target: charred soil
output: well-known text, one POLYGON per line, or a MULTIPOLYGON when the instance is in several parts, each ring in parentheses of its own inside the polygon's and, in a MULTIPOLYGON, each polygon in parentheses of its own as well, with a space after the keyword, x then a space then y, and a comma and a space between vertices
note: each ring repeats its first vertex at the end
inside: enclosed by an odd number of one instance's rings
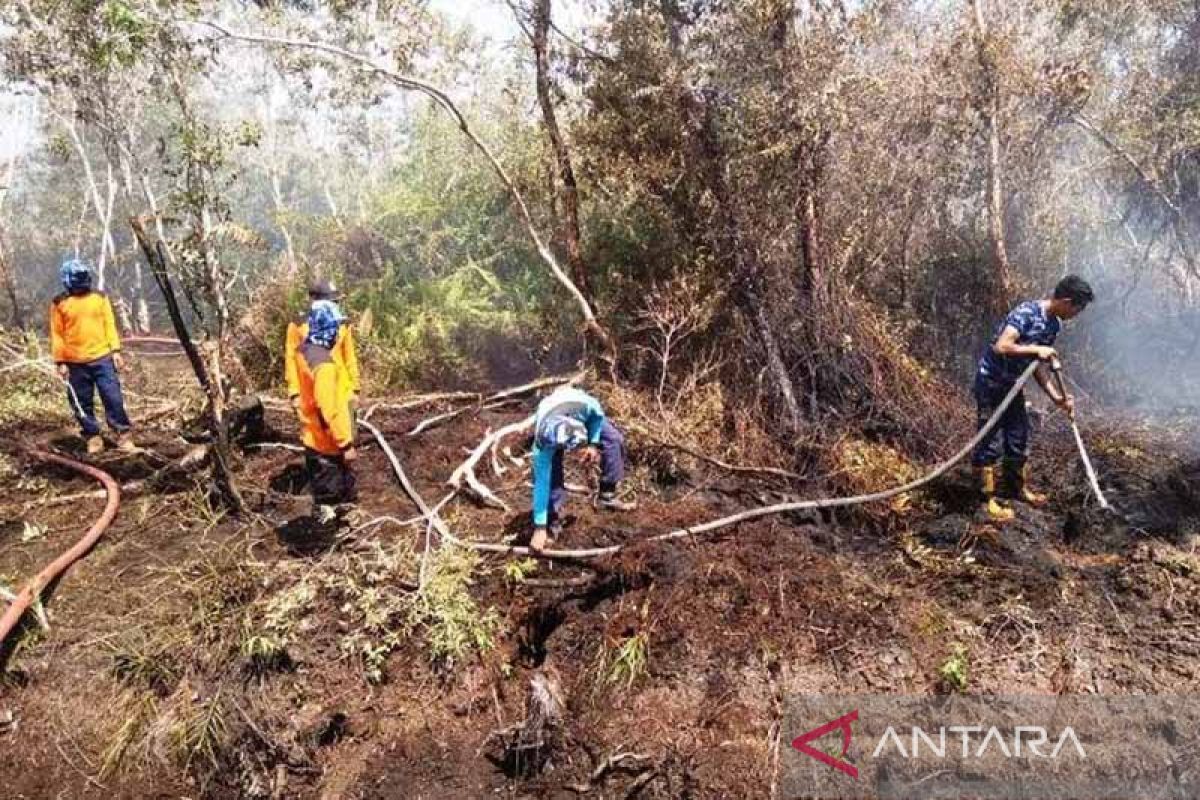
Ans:
MULTIPOLYGON (((836 480, 793 485, 728 472, 629 434, 635 513, 608 514, 592 508, 587 476, 570 470, 568 480, 586 490, 572 495, 561 547, 631 543, 613 558, 578 564, 444 553, 399 488, 380 449, 366 444, 358 465, 360 515, 338 529, 313 524, 297 451, 248 447, 238 468, 251 510, 237 519, 210 506, 202 474, 126 498, 110 533, 57 585, 49 602, 50 631, 27 625, 0 687, 0 774, 9 797, 579 797, 769 797, 788 732, 779 730, 782 704, 799 693, 1177 693, 1197 690, 1200 558, 1192 552, 1200 497, 1200 464, 1185 437, 1152 436, 1153 429, 1097 437, 1096 460, 1123 518, 1095 511, 1062 430, 1050 419, 1039 434, 1039 474, 1051 476, 1054 502, 1043 510, 1019 507, 1017 522, 998 528, 977 515, 970 475, 960 470, 908 503, 836 514, 776 516, 660 545, 638 544, 646 536, 784 497, 836 493, 836 480)), ((0 577, 13 588, 76 539, 103 504, 98 496, 53 502, 96 486, 30 458, 21 442, 80 451, 68 428, 49 423, 4 431, 0 577)), ((373 415, 431 505, 447 495, 446 478, 488 431, 530 413, 531 400, 499 409, 467 413, 414 437, 407 433, 437 405, 373 415)), ((529 473, 505 455, 503 476, 481 466, 479 475, 512 508, 508 513, 455 498, 442 509, 449 526, 464 539, 525 538, 529 473)), ((138 430, 147 453, 93 459, 123 482, 139 480, 188 450, 168 416, 138 430)), ((286 408, 271 405, 266 420, 277 441, 295 442, 286 408)))

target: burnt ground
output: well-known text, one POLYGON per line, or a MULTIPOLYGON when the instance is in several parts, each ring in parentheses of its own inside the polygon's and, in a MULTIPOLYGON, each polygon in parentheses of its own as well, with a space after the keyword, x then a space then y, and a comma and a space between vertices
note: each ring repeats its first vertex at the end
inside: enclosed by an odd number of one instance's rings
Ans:
MULTIPOLYGON (((110 533, 57 585, 49 606, 51 631, 26 630, 0 687, 0 780, 8 797, 291 797, 304 798, 623 797, 769 797, 774 792, 783 702, 800 693, 1186 693, 1198 690, 1200 557, 1194 551, 1200 495, 1200 463, 1186 424, 1142 429, 1128 419, 1097 437, 1095 459, 1126 520, 1092 511, 1062 429, 1043 430, 1043 462, 1059 491, 1048 509, 1019 508, 1019 521, 1000 530, 975 514, 969 474, 957 470, 902 512, 886 508, 825 515, 781 515, 666 545, 636 547, 588 567, 485 557, 474 565, 467 616, 495 615, 486 646, 433 660, 429 626, 398 613, 415 582, 425 528, 382 523, 354 531, 313 529, 295 452, 270 448, 245 450, 240 468, 250 512, 238 520, 211 510, 202 483, 187 478, 125 500, 110 533), (551 686, 562 711, 544 730, 527 723, 531 680, 551 686), (285 646, 258 648, 260 629, 285 646), (372 663, 363 643, 384 653, 372 663)), ((628 541, 793 494, 820 494, 822 486, 783 487, 721 473, 630 436, 632 480, 641 508, 627 515, 601 515, 575 495, 563 547, 628 541)), ((60 420, 6 429, 0 448, 16 469, 0 484, 0 580, 13 587, 69 545, 103 506, 97 497, 55 504, 53 498, 93 489, 86 479, 36 462, 18 448, 23 441, 80 449, 60 420), (25 542, 28 521, 45 534, 25 542)), ((413 438, 405 434, 438 406, 375 415, 420 491, 431 503, 445 494, 444 480, 488 430, 528 414, 533 401, 458 419, 413 438)), ((456 532, 481 541, 526 535, 527 479, 518 469, 498 478, 482 466, 478 474, 513 507, 509 514, 457 499, 444 512, 456 532)), ((140 478, 187 451, 176 417, 162 416, 140 428, 152 456, 96 458, 122 482, 140 478)), ((415 516, 378 447, 367 446, 358 467, 364 518, 415 516)), ((140 385, 162 397, 181 398, 186 377, 155 361, 140 385)), ((283 441, 295 441, 289 415, 272 408, 267 421, 283 441)), ((135 417, 156 407, 148 400, 135 404, 135 417)))

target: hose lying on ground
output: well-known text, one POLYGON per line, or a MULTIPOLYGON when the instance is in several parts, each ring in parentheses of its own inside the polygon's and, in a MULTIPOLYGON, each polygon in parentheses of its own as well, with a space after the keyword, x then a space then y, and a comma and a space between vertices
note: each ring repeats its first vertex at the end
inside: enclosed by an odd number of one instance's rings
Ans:
POLYGON ((107 493, 107 502, 101 515, 75 544, 42 570, 21 589, 0 619, 0 656, 2 656, 5 640, 34 600, 39 597, 46 586, 63 574, 68 567, 89 551, 115 518, 120 503, 120 490, 115 480, 106 472, 72 459, 42 451, 30 450, 30 454, 36 458, 73 469, 101 482, 107 493))
POLYGON ((1018 395, 1041 363, 1035 361, 1027 367, 989 418, 972 439, 953 455, 923 476, 900 486, 878 492, 848 497, 828 498, 783 503, 751 509, 694 526, 682 528, 624 544, 593 548, 568 550, 533 550, 528 547, 463 540, 453 535, 444 522, 419 496, 404 472, 397 457, 379 430, 369 424, 364 425, 373 435, 387 456, 403 488, 433 526, 446 540, 457 545, 485 552, 563 560, 582 560, 612 555, 635 544, 665 541, 708 532, 760 517, 790 512, 851 506, 886 500, 919 488, 940 477, 970 453, 989 433, 1018 395))

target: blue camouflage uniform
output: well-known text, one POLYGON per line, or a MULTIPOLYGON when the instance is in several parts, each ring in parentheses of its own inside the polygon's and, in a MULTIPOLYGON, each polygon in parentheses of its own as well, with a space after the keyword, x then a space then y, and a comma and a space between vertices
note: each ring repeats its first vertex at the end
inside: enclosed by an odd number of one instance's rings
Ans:
MULTIPOLYGON (((999 327, 980 358, 974 384, 974 393, 977 404, 978 429, 983 427, 1012 387, 1035 357, 996 354, 993 347, 1005 329, 1012 326, 1018 333, 1017 344, 1053 346, 1061 329, 1061 321, 1047 312, 1039 301, 1024 301, 1014 308, 999 327)), ((1013 401, 992 430, 977 446, 972 457, 973 464, 978 467, 994 465, 1002 456, 1016 466, 1023 465, 1028 456, 1030 426, 1023 390, 1013 401)))
POLYGON ((600 403, 587 393, 572 387, 561 387, 542 400, 536 410, 534 441, 532 452, 533 476, 533 524, 539 527, 546 526, 559 512, 565 498, 563 463, 563 453, 586 444, 597 445, 601 448, 601 493, 612 492, 623 477, 624 467, 624 436, 608 419, 600 403))

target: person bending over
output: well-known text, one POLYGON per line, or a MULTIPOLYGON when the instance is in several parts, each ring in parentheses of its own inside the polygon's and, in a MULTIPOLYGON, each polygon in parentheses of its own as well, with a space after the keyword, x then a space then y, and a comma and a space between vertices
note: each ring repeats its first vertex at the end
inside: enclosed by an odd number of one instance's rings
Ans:
POLYGON ((585 464, 594 467, 598 462, 601 470, 600 489, 597 506, 605 510, 628 511, 637 508, 635 503, 621 501, 617 496, 617 488, 624 475, 624 436, 607 418, 601 405, 594 397, 574 387, 560 387, 540 402, 535 415, 534 442, 532 450, 533 476, 533 534, 530 545, 533 550, 542 550, 552 537, 557 538, 561 532, 559 516, 565 500, 563 456, 565 452, 580 450, 585 464))

